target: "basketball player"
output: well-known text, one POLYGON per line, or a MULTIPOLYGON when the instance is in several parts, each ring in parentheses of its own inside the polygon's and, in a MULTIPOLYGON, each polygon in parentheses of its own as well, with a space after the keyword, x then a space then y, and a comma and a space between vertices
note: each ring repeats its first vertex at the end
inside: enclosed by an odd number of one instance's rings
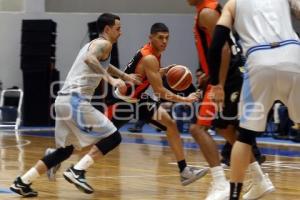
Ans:
POLYGON ((166 130, 167 138, 171 148, 175 155, 178 165, 182 185, 187 185, 202 177, 207 173, 207 169, 199 169, 187 166, 180 136, 176 123, 162 106, 160 106, 160 102, 154 100, 144 92, 151 85, 156 96, 165 100, 175 102, 186 102, 190 103, 198 100, 197 93, 191 93, 188 97, 183 97, 175 94, 163 86, 162 76, 166 73, 170 66, 165 68, 161 68, 160 60, 162 52, 166 50, 169 38, 169 29, 164 23, 156 23, 152 25, 150 32, 149 42, 140 49, 126 67, 125 72, 129 74, 136 73, 142 77, 142 84, 134 85, 128 85, 126 93, 122 93, 117 89, 115 92, 115 97, 110 100, 107 112, 109 118, 117 128, 119 128, 134 118, 145 121, 163 130, 166 130))
MULTIPOLYGON (((223 200, 228 199, 230 187, 225 175, 224 170, 220 162, 219 154, 216 143, 207 131, 212 125, 216 128, 216 132, 222 135, 229 143, 233 144, 236 139, 236 128, 238 123, 237 114, 240 89, 243 81, 239 67, 243 66, 243 62, 239 55, 239 48, 233 41, 236 39, 232 36, 230 42, 225 45, 222 51, 221 71, 225 71, 227 73, 220 73, 220 83, 224 88, 226 90, 225 105, 224 109, 216 114, 215 104, 211 101, 210 97, 211 85, 208 85, 200 109, 198 117, 197 124, 191 126, 191 132, 196 141, 200 146, 200 148, 210 167, 213 181, 212 186, 205 200, 223 200)), ((212 35, 221 13, 221 7, 217 0, 188 0, 189 4, 195 6, 197 11, 194 30, 197 50, 201 68, 208 77, 210 75, 210 71, 208 67, 207 56, 208 48, 210 47, 212 35)), ((259 164, 253 159, 254 170, 259 171, 262 173, 259 164)))
POLYGON ((87 164, 91 165, 98 158, 106 154, 121 143, 121 136, 114 125, 105 116, 91 105, 90 101, 95 89, 102 79, 108 82, 113 86, 121 89, 126 86, 123 80, 135 82, 133 83, 137 84, 141 83, 137 76, 133 75, 127 75, 110 64, 110 57, 112 46, 118 39, 121 34, 121 29, 120 18, 114 14, 106 13, 100 15, 97 21, 97 26, 100 34, 98 38, 87 44, 81 49, 67 77, 63 87, 60 91, 55 103, 56 116, 55 137, 57 148, 55 151, 47 155, 37 162, 35 166, 33 167, 22 176, 16 178, 10 189, 14 192, 26 197, 34 197, 39 194, 31 188, 31 183, 43 173, 67 159, 75 152, 75 148, 79 150, 83 148, 87 149, 92 148, 94 154, 88 154, 76 165, 69 170, 65 175, 66 179, 69 179, 69 173, 74 174, 76 183, 81 185, 88 194, 94 191, 85 181, 85 170, 87 164), (122 77, 124 80, 112 78, 111 74, 118 77, 122 77), (69 142, 70 137, 76 142, 69 142))
MULTIPOLYGON (((240 36, 244 54, 247 58, 246 63, 246 71, 241 94, 239 111, 240 115, 240 134, 233 147, 231 158, 230 193, 230 200, 235 200, 239 199, 246 170, 250 162, 251 154, 251 147, 255 140, 256 134, 265 130, 268 113, 275 100, 281 100, 289 109, 291 119, 296 123, 300 123, 300 107, 297 105, 300 98, 300 92, 297 87, 300 83, 300 41, 297 35, 293 29, 290 14, 292 10, 299 18, 300 14, 300 0, 295 0, 229 0, 225 6, 221 16, 216 26, 209 56, 209 64, 211 68, 211 82, 213 86, 212 92, 216 103, 222 103, 224 99, 224 92, 219 80, 219 73, 221 54, 223 46, 229 38, 230 31, 233 27, 240 36)), ((248 193, 243 196, 243 199, 257 199, 261 197, 257 192, 261 191, 270 192, 275 190, 269 179, 259 179, 260 184, 255 186, 253 193, 248 193)))

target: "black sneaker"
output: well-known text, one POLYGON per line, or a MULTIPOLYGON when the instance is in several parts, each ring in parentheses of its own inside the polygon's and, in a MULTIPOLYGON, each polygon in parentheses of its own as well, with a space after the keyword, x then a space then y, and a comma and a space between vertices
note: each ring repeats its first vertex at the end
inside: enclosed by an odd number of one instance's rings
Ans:
POLYGON ((72 166, 66 170, 63 174, 64 178, 70 183, 74 184, 79 190, 85 193, 90 194, 94 192, 94 189, 86 182, 85 175, 86 171, 84 170, 77 170, 72 166))
POLYGON ((20 177, 17 177, 13 184, 10 186, 10 190, 24 197, 36 197, 38 194, 39 193, 35 191, 30 187, 31 185, 32 184, 27 184, 23 183, 20 177))

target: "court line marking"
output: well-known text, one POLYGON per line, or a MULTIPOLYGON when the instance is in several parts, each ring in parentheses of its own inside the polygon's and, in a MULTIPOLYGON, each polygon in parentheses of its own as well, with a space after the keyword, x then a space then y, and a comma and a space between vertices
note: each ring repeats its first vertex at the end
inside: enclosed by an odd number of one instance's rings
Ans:
MULTIPOLYGON (((296 147, 300 147, 300 143, 285 143, 277 142, 261 141, 258 136, 257 141, 258 144, 275 145, 281 146, 296 147)), ((166 134, 160 133, 133 133, 126 131, 121 131, 121 134, 124 135, 134 135, 151 136, 160 137, 165 136, 166 138, 166 134)), ((56 129, 52 128, 25 128, 17 130, 22 134, 22 132, 31 132, 48 131, 53 131, 56 129)), ((181 138, 184 139, 192 139, 194 138, 190 135, 181 135, 181 138)), ((216 138, 213 139, 216 141, 225 141, 224 138, 220 137, 216 138)), ((15 131, 13 130, 0 130, 0 131, 13 132, 15 131)), ((50 137, 54 137, 52 136, 47 136, 50 137)), ((26 134, 27 133, 23 134, 26 135, 26 134)))
POLYGON ((27 140, 20 140, 19 143, 21 142, 25 142, 21 144, 10 145, 6 145, 2 146, 0 144, 0 149, 5 149, 15 147, 23 147, 27 145, 31 144, 31 141, 26 139, 27 140))

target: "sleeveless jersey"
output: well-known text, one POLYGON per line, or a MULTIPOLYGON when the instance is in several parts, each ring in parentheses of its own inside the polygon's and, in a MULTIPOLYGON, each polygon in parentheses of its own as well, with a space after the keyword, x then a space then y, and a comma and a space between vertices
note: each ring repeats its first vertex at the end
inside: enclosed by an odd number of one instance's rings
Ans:
POLYGON ((292 40, 299 40, 292 26, 290 18, 290 8, 288 0, 236 0, 236 7, 234 27, 237 32, 238 32, 241 39, 241 45, 242 45, 244 54, 247 54, 248 50, 253 47, 260 45, 266 45, 279 43, 283 41, 292 40))
MULTIPOLYGON (((92 70, 84 61, 89 48, 93 41, 90 41, 92 42, 86 44, 79 52, 68 74, 65 82, 62 88, 59 93, 65 94, 69 94, 70 93, 75 92, 87 97, 87 98, 91 98, 93 95, 95 90, 99 84, 102 79, 100 74, 97 73, 92 70)), ((99 61, 102 67, 106 69, 109 67, 110 61, 110 54, 109 56, 106 60, 100 61, 99 61)))
POLYGON ((195 17, 194 32, 195 42, 196 46, 201 69, 203 70, 206 75, 209 75, 209 70, 207 62, 207 58, 208 48, 209 48, 211 44, 212 36, 208 32, 207 30, 203 28, 198 26, 199 16, 200 12, 205 8, 209 8, 218 11, 221 15, 221 6, 219 5, 217 0, 204 0, 196 6, 197 13, 195 17))
MULTIPOLYGON (((139 50, 138 51, 132 59, 127 65, 125 69, 125 73, 130 74, 136 73, 136 71, 143 57, 149 55, 154 55, 153 53, 153 49, 150 44, 151 43, 149 43, 145 45, 139 50)), ((148 81, 146 76, 145 76, 143 77, 142 78, 142 82, 141 84, 132 86, 133 85, 128 85, 127 90, 127 92, 125 96, 129 96, 132 98, 138 99, 140 98, 142 93, 146 91, 150 84, 148 81)), ((161 56, 156 56, 160 65, 160 60, 161 56)))
MULTIPOLYGON (((198 26, 199 16, 200 12, 205 8, 209 8, 215 10, 220 14, 222 9, 221 5, 220 4, 219 5, 217 0, 205 0, 203 1, 197 5, 196 10, 197 8, 197 13, 195 17, 195 23, 194 28, 195 40, 198 53, 198 57, 200 62, 201 68, 206 74, 207 75, 209 75, 209 69, 208 65, 207 60, 208 49, 210 48, 212 37, 209 32, 205 29, 201 27, 198 26)), ((231 48, 231 56, 230 65, 228 71, 225 85, 229 87, 242 79, 239 67, 242 67, 244 63, 240 56, 241 54, 241 50, 239 51, 234 50, 238 48, 240 49, 237 44, 236 41, 237 40, 236 35, 232 35, 232 37, 229 44, 231 48)))

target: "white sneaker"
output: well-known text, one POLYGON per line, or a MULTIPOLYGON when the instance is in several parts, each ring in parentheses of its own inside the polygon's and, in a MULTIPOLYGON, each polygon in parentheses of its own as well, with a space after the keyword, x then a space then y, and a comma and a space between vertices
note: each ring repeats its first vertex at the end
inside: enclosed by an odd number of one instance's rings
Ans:
POLYGON ((243 199, 246 200, 253 200, 258 199, 262 197, 267 194, 275 191, 275 188, 268 176, 268 174, 265 174, 262 180, 256 181, 254 182, 252 181, 249 191, 245 194, 243 195, 243 199))
MULTIPOLYGON (((55 181, 56 179, 56 173, 60 167, 62 165, 60 164, 57 165, 47 170, 47 176, 50 182, 51 181, 55 181)), ((46 156, 54 152, 57 149, 51 148, 47 148, 45 152, 45 156, 46 156)))
POLYGON ((210 188, 208 194, 205 200, 228 200, 230 195, 230 185, 228 181, 227 181, 223 183, 214 184, 216 183, 213 183, 210 188))
POLYGON ((206 175, 209 170, 209 168, 205 168, 201 169, 193 167, 191 167, 187 166, 180 174, 180 177, 182 185, 185 186, 191 183, 192 183, 197 180, 206 175))

